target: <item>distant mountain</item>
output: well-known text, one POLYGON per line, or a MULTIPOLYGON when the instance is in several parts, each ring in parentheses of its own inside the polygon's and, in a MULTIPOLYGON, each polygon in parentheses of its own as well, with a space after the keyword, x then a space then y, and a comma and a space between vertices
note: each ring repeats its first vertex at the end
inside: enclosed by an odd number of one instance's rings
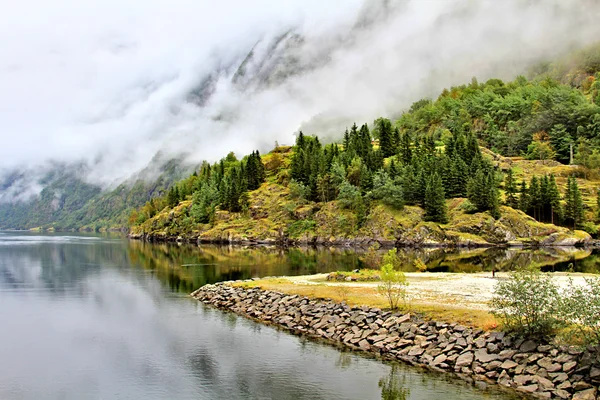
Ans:
POLYGON ((0 229, 30 229, 34 228, 64 230, 92 230, 121 229, 126 227, 129 214, 131 210, 142 205, 151 198, 164 194, 172 184, 193 172, 195 166, 187 165, 176 159, 162 160, 159 154, 149 166, 125 182, 110 190, 104 190, 98 186, 85 182, 83 167, 79 165, 56 165, 38 178, 27 179, 26 173, 10 172, 0 183, 0 229), (27 196, 32 186, 43 188, 37 196, 27 196))

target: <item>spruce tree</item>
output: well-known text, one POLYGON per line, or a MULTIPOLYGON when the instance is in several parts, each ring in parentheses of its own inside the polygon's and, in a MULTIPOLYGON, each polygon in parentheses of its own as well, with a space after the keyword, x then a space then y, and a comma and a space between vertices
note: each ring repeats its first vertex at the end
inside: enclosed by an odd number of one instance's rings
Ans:
POLYGON ((537 176, 532 176, 529 187, 529 205, 528 214, 539 221, 539 211, 541 207, 541 194, 539 182, 537 176))
POLYGON ((552 173, 549 178, 549 184, 547 193, 548 197, 548 202, 550 206, 551 222, 552 224, 558 223, 562 214, 560 200, 560 193, 558 187, 556 183, 555 177, 552 173))
POLYGON ((567 189, 565 195, 565 219, 572 224, 573 230, 582 222, 583 218, 583 204, 582 197, 577 184, 576 178, 572 177, 568 177, 567 189))
POLYGON ((520 189, 520 193, 518 206, 521 211, 526 212, 528 211, 529 207, 529 195, 527 185, 525 180, 524 179, 521 183, 520 189))
POLYGON ((596 203, 596 219, 597 221, 600 220, 600 188, 598 188, 597 191, 596 196, 597 194, 596 203))
POLYGON ((390 157, 396 153, 394 143, 394 133, 392 129, 391 123, 390 119, 380 118, 375 121, 376 128, 379 133, 379 146, 384 158, 390 157))
POLYGON ((405 165, 410 164, 412 159, 411 138, 408 132, 403 132, 401 136, 400 141, 398 152, 401 160, 405 165))
POLYGON ((428 178, 425 191, 424 206, 426 214, 426 220, 442 223, 447 223, 448 221, 444 189, 442 181, 440 177, 436 172, 428 178))
POLYGON ((350 136, 347 128, 344 133, 344 139, 343 141, 344 151, 348 151, 350 144, 350 136))
POLYGON ((572 193, 574 209, 573 210, 574 224, 574 228, 578 227, 583 221, 584 215, 583 202, 581 193, 578 187, 577 181, 574 176, 572 179, 572 193))
POLYGON ((504 183, 504 187, 506 196, 506 205, 513 208, 518 208, 518 203, 516 195, 517 191, 517 186, 514 177, 512 169, 509 169, 507 172, 504 183))

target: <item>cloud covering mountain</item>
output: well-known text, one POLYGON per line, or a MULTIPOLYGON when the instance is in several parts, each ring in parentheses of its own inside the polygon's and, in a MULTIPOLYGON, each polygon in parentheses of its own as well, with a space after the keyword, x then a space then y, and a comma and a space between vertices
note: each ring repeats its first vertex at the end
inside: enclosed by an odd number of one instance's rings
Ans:
POLYGON ((443 87, 468 82, 471 78, 512 77, 534 63, 599 39, 600 2, 593 0, 507 0, 503 1, 467 0, 349 0, 330 2, 312 0, 202 1, 180 0, 172 1, 60 0, 50 3, 37 0, 26 0, 5 6, 0 18, 0 136, 0 169, 42 169, 52 162, 86 164, 85 179, 97 184, 113 184, 144 168, 159 151, 167 157, 181 155, 193 163, 205 158, 213 162, 231 150, 243 155, 256 147, 266 151, 275 142, 292 143, 293 133, 301 127, 310 133, 339 134, 349 123, 370 121, 379 116, 394 116, 420 98, 437 94, 443 87))

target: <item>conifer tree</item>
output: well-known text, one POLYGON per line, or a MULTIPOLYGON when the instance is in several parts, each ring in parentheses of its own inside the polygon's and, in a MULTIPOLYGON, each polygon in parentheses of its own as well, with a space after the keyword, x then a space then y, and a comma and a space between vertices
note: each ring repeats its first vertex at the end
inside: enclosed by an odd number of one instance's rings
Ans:
POLYGON ((560 193, 558 187, 556 183, 555 177, 552 173, 549 178, 549 184, 547 194, 548 198, 548 202, 550 206, 550 214, 551 218, 550 222, 554 224, 558 222, 562 214, 561 206, 560 201, 560 193))
POLYGON ((512 169, 509 169, 507 172, 504 183, 504 187, 506 196, 506 205, 513 208, 517 208, 518 204, 516 195, 517 191, 517 186, 514 177, 512 169))
POLYGON ((426 214, 426 220, 442 223, 448 223, 447 213, 447 209, 445 201, 445 196, 443 184, 440 176, 436 173, 435 173, 429 177, 426 187, 424 199, 424 207, 426 214))
POLYGON ((405 165, 410 164, 412 159, 411 138, 408 132, 403 132, 400 139, 399 149, 399 153, 400 159, 405 165))
POLYGON ((596 203, 596 220, 600 220, 600 188, 598 188, 597 191, 596 196, 597 194, 596 203))
POLYGON ((394 143, 394 133, 392 129, 391 123, 389 119, 380 118, 375 121, 376 128, 379 133, 379 145, 384 158, 390 157, 396 153, 394 143))
POLYGON ((521 183, 520 189, 520 193, 518 206, 521 211, 526 212, 528 211, 529 207, 529 195, 527 185, 525 180, 524 179, 521 183))
POLYGON ((343 141, 344 151, 348 151, 350 144, 350 136, 347 128, 344 133, 344 137, 343 141))
POLYGON ((539 221, 539 211, 541 208, 541 194, 539 182, 537 177, 533 176, 531 179, 528 192, 529 196, 529 205, 528 214, 539 221))
POLYGON ((571 177, 568 178, 567 189, 565 195, 565 219, 570 222, 574 230, 582 221, 583 219, 583 203, 576 179, 577 178, 571 177))

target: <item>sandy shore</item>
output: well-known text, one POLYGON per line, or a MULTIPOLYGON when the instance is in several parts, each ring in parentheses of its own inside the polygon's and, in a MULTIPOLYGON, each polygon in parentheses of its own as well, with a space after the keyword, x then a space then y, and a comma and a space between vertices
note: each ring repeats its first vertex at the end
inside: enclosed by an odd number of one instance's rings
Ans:
MULTIPOLYGON (((408 289, 410 300, 416 302, 424 304, 446 304, 481 310, 489 310, 488 304, 493 295, 495 286, 499 280, 508 279, 508 273, 496 273, 494 278, 490 272, 468 274, 462 273, 406 273, 409 284, 408 289)), ((281 278, 298 285, 317 285, 338 286, 343 285, 353 287, 377 287, 377 282, 334 282, 326 280, 327 274, 310 275, 281 278)), ((576 283, 584 283, 584 277, 594 275, 582 274, 552 273, 552 279, 562 287, 567 287, 570 278, 576 283)))

